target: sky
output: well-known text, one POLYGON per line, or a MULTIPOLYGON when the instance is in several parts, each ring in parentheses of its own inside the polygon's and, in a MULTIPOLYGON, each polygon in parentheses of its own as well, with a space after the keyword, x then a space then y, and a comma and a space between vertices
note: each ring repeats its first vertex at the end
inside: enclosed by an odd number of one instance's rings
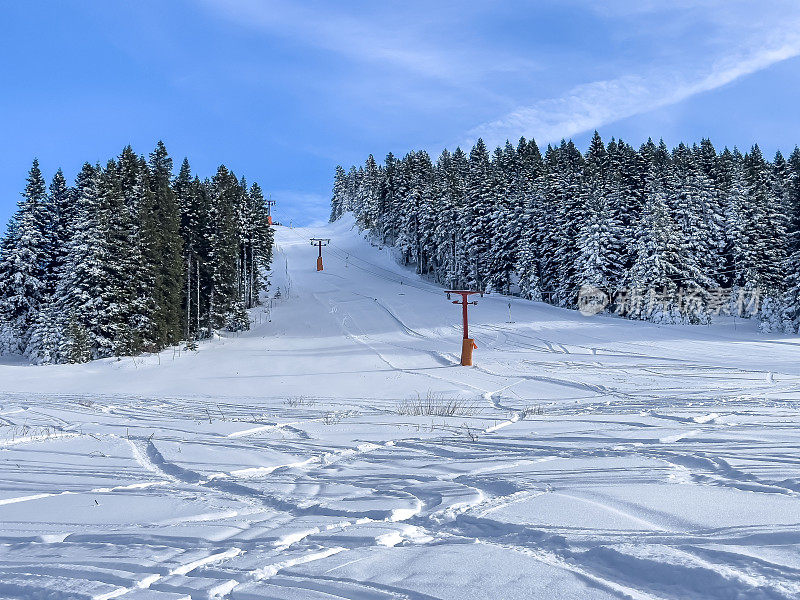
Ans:
POLYGON ((200 177, 211 176, 220 163, 257 183, 276 201, 274 216, 283 223, 305 224, 326 219, 335 165, 361 164, 371 152, 377 158, 424 148, 435 158, 443 148, 469 147, 481 136, 491 147, 526 135, 544 146, 570 137, 584 150, 595 128, 605 140, 619 137, 637 146, 649 138, 662 138, 671 146, 708 137, 718 148, 758 144, 766 154, 789 153, 800 140, 800 5, 797 1, 677 0, 430 1, 169 0, 122 2, 43 0, 36 2, 3 2, 0 40, 0 223, 12 215, 34 156, 49 179, 59 166, 71 182, 83 162, 105 162, 128 145, 146 155, 161 138, 178 165, 185 155, 200 177))

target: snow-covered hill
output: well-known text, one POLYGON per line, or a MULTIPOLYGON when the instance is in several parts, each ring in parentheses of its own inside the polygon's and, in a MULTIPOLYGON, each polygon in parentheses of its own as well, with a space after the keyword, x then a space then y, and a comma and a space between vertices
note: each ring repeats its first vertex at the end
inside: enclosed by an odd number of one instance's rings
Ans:
POLYGON ((799 346, 796 339, 762 336, 742 321, 713 327, 661 327, 609 317, 593 317, 525 301, 490 295, 471 308, 471 331, 478 344, 473 368, 459 367, 460 313, 440 289, 393 262, 389 250, 370 246, 346 218, 328 227, 277 229, 272 308, 255 311, 252 331, 202 344, 201 350, 74 365, 36 367, 6 362, 0 369, 0 598, 357 598, 361 599, 574 598, 800 598, 799 346), (331 238, 323 273, 316 272, 311 236, 331 238))

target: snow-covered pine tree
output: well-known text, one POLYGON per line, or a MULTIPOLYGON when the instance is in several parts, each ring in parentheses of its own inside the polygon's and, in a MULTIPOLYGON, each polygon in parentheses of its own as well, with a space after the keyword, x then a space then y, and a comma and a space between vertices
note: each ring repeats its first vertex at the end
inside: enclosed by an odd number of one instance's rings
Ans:
POLYGON ((10 293, 13 274, 16 270, 12 261, 18 241, 18 230, 15 215, 8 222, 4 237, 0 241, 0 355, 15 354, 21 351, 18 334, 11 325, 10 314, 5 312, 10 308, 6 303, 6 295, 10 293))
POLYGON ((49 201, 54 218, 52 232, 54 249, 52 263, 48 270, 50 274, 49 283, 49 292, 54 291, 56 282, 60 275, 65 261, 70 240, 72 233, 71 229, 75 220, 74 211, 75 206, 73 190, 68 187, 66 180, 61 169, 58 169, 49 186, 49 201))
POLYGON ((353 212, 360 194, 361 182, 363 174, 363 167, 358 167, 352 166, 347 174, 346 182, 347 182, 344 202, 342 208, 342 212, 353 212))
POLYGON ((358 225, 362 229, 370 229, 374 227, 377 221, 380 209, 380 193, 381 173, 372 154, 370 154, 365 164, 364 170, 359 189, 359 197, 356 204, 357 208, 356 215, 358 225))
POLYGON ((447 278, 447 273, 452 270, 452 249, 450 243, 450 222, 456 215, 449 187, 449 181, 447 170, 451 168, 452 162, 452 155, 448 150, 444 149, 433 166, 432 194, 437 200, 436 210, 432 216, 432 224, 431 241, 433 248, 433 255, 431 259, 434 268, 437 281, 445 285, 451 284, 447 278))
POLYGON ((394 240, 393 245, 400 250, 400 256, 403 263, 407 265, 412 262, 412 258, 414 254, 414 234, 412 230, 416 221, 416 215, 418 208, 413 196, 415 159, 416 152, 409 152, 398 163, 398 167, 396 171, 396 194, 398 199, 394 221, 394 240))
POLYGON ((147 341, 158 350, 175 343, 181 338, 183 319, 182 305, 183 279, 182 240, 180 233, 181 215, 178 201, 172 186, 172 174, 173 162, 161 140, 149 157, 148 170, 149 193, 152 199, 152 212, 148 215, 142 215, 142 220, 154 224, 154 229, 146 230, 149 268, 154 272, 157 283, 154 291, 156 301, 152 318, 155 326, 154 337, 147 341))
POLYGON ((417 175, 415 183, 418 189, 418 215, 417 219, 418 235, 416 244, 418 249, 417 254, 418 272, 426 275, 430 273, 435 266, 435 250, 433 240, 435 228, 435 216, 438 210, 438 200, 434 194, 434 168, 430 157, 426 151, 418 153, 417 162, 417 175))
POLYGON ((610 199, 620 226, 619 240, 621 267, 618 273, 618 278, 614 286, 617 289, 623 289, 629 286, 628 278, 635 258, 635 233, 637 225, 642 216, 647 176, 646 159, 632 147, 619 139, 615 144, 609 144, 609 164, 611 193, 610 199))
POLYGON ((489 281, 491 289, 510 294, 520 241, 520 216, 523 199, 522 188, 520 184, 520 162, 515 148, 506 140, 505 148, 495 150, 492 166, 492 188, 494 204, 490 218, 492 235, 489 253, 489 281))
POLYGON ((331 204, 331 212, 329 221, 333 222, 339 219, 343 213, 346 201, 345 197, 347 189, 347 176, 342 166, 337 165, 335 172, 333 190, 331 204))
POLYGON ((662 323, 674 323, 683 321, 680 291, 686 269, 679 228, 672 216, 668 201, 668 192, 664 189, 662 178, 657 174, 658 164, 652 164, 645 195, 645 203, 642 217, 637 226, 636 239, 636 255, 630 277, 631 285, 624 310, 626 316, 662 323))
POLYGON ((120 210, 109 215, 110 226, 107 234, 109 238, 109 251, 118 257, 115 265, 107 265, 111 295, 114 299, 109 303, 114 344, 114 354, 118 356, 158 350, 159 331, 156 312, 163 301, 159 271, 157 264, 160 233, 154 195, 150 188, 150 173, 145 159, 135 154, 131 147, 127 146, 119 156, 116 165, 117 174, 109 176, 105 198, 120 210))
POLYGON ((48 298, 48 280, 50 276, 47 270, 53 263, 52 213, 44 180, 38 162, 35 158, 27 178, 26 186, 4 243, 1 271, 3 277, 0 292, 0 315, 5 323, 7 331, 4 337, 13 339, 16 345, 11 351, 24 352, 28 345, 32 327, 39 317, 39 312, 48 298))
POLYGON ((542 242, 539 229, 545 227, 544 203, 542 197, 542 181, 543 167, 541 154, 534 140, 526 141, 524 137, 518 142, 517 155, 519 163, 518 194, 519 198, 514 217, 516 230, 518 231, 519 243, 515 259, 515 269, 520 293, 524 298, 541 301, 541 286, 542 242))
POLYGON ((176 201, 180 212, 180 220, 179 233, 182 240, 182 253, 184 280, 181 286, 182 290, 182 311, 184 316, 183 329, 185 340, 192 340, 196 334, 196 302, 199 290, 199 281, 196 275, 198 268, 198 254, 199 238, 202 230, 201 219, 201 211, 197 201, 199 194, 197 189, 198 183, 193 179, 188 159, 184 158, 177 176, 172 183, 176 201))
POLYGON ((209 252, 206 263, 209 276, 207 324, 209 336, 214 329, 229 327, 236 329, 247 329, 247 322, 244 306, 237 294, 237 260, 239 252, 235 209, 241 189, 236 177, 225 166, 220 166, 212 180, 211 187, 208 240, 209 252))
POLYGON ((64 323, 64 318, 58 307, 55 292, 58 281, 63 272, 72 224, 72 195, 60 168, 52 179, 44 208, 47 224, 45 234, 45 244, 44 291, 38 316, 32 325, 25 355, 35 364, 49 364, 59 361, 59 351, 64 323))
POLYGON ((770 245, 766 248, 771 274, 771 282, 765 290, 759 313, 760 329, 766 333, 783 329, 783 315, 785 311, 785 297, 786 271, 790 242, 789 226, 790 220, 789 212, 791 189, 791 168, 779 150, 769 167, 769 192, 766 208, 766 217, 771 238, 770 245))
POLYGON ((739 194, 743 193, 743 189, 734 189, 735 180, 738 186, 743 186, 742 176, 741 172, 743 157, 736 147, 733 151, 725 147, 718 157, 717 168, 717 188, 719 192, 723 216, 724 232, 723 267, 720 278, 721 285, 725 288, 732 290, 736 287, 736 282, 738 274, 737 263, 737 257, 735 253, 736 239, 736 213, 734 206, 739 194))
MULTIPOLYGON (((138 280, 137 273, 142 267, 141 249, 138 243, 138 229, 134 231, 133 215, 124 195, 120 166, 117 161, 112 159, 99 172, 97 187, 99 209, 97 215, 101 237, 98 241, 97 272, 93 298, 102 308, 97 314, 93 329, 98 346, 94 358, 116 356, 137 352, 137 346, 133 341, 133 332, 129 319, 134 301, 140 291, 129 286, 131 280, 138 280), (128 274, 128 268, 134 269, 128 274)), ((127 161, 135 181, 138 174, 138 158, 129 151, 127 161)), ((129 198, 134 193, 132 189, 127 191, 129 198)))
POLYGON ((106 349, 110 349, 111 341, 101 337, 101 327, 106 316, 106 306, 102 303, 101 276, 105 251, 105 227, 106 216, 99 195, 98 183, 101 169, 85 163, 75 180, 73 216, 70 221, 70 238, 66 248, 66 257, 54 294, 54 303, 58 312, 60 325, 68 324, 62 330, 54 357, 57 362, 81 362, 106 355, 106 349))
POLYGON ((704 217, 709 237, 710 250, 713 258, 708 265, 708 275, 719 287, 730 287, 729 266, 726 254, 727 243, 725 226, 726 222, 724 203, 725 192, 721 173, 720 160, 713 145, 709 139, 702 139, 700 145, 693 148, 695 172, 697 177, 697 187, 702 201, 704 217))
POLYGON ((398 225, 398 236, 395 244, 400 250, 405 264, 414 263, 419 274, 426 271, 426 257, 422 252, 426 245, 427 233, 423 229, 427 223, 422 221, 422 215, 430 211, 429 207, 433 181, 433 168, 428 154, 423 151, 410 153, 403 159, 401 168, 398 174, 398 193, 403 199, 399 213, 398 225))
POLYGON ((269 225, 267 210, 262 190, 258 184, 252 183, 246 197, 250 205, 251 225, 251 247, 249 253, 251 265, 249 272, 251 278, 250 289, 250 297, 247 301, 248 307, 252 307, 260 303, 260 293, 267 289, 269 267, 272 260, 274 235, 273 230, 269 225))
POLYGON ((557 255, 560 236, 559 230, 564 228, 559 222, 559 205, 556 194, 559 168, 559 151, 549 144, 544 155, 542 174, 540 178, 540 196, 541 200, 538 213, 538 218, 535 222, 537 246, 539 254, 539 274, 543 298, 547 303, 556 304, 557 288, 559 282, 558 263, 557 255))
POLYGON ((469 157, 461 148, 457 148, 452 157, 451 176, 451 188, 456 209, 455 220, 452 224, 452 243, 454 270, 448 274, 455 282, 457 288, 468 288, 470 278, 473 271, 471 266, 469 246, 467 236, 467 220, 470 213, 468 207, 468 191, 467 193, 470 166, 469 157))
POLYGON ((35 322, 31 325, 29 338, 25 354, 33 364, 51 364, 59 362, 59 349, 62 344, 62 336, 63 326, 62 315, 58 311, 53 295, 49 294, 42 303, 35 322))
POLYGON ((738 288, 748 294, 757 294, 763 297, 773 297, 780 293, 783 281, 783 262, 786 251, 786 231, 785 218, 781 210, 781 200, 775 197, 772 185, 770 169, 756 144, 742 161, 740 170, 735 171, 730 190, 733 224, 732 228, 736 274, 735 283, 738 288))
POLYGON ((737 162, 729 164, 730 172, 730 182, 727 187, 726 203, 727 236, 730 241, 733 270, 732 282, 733 286, 733 296, 736 296, 736 290, 757 287, 758 283, 756 270, 757 258, 756 244, 753 235, 752 223, 756 220, 755 204, 749 201, 742 156, 737 162))
POLYGON ((783 296, 781 325, 783 330, 790 333, 797 333, 800 328, 800 148, 795 147, 787 162, 787 178, 784 210, 787 220, 787 254, 784 283, 785 291, 783 296))
POLYGON ((469 155, 469 169, 466 181, 466 191, 463 230, 468 277, 466 283, 475 289, 484 290, 487 284, 490 266, 488 252, 490 247, 491 213, 494 202, 490 176, 491 172, 490 157, 483 140, 479 138, 469 155))
MULTIPOLYGON (((602 290, 611 296, 620 277, 623 261, 620 243, 622 235, 622 226, 618 214, 618 207, 613 203, 612 196, 614 190, 612 186, 609 156, 598 133, 595 132, 585 159, 583 189, 584 201, 583 212, 577 234, 577 250, 576 254, 578 285, 582 288, 586 286, 602 290)), ((616 153, 616 144, 612 148, 616 153)))
POLYGON ((402 205, 402 199, 399 187, 402 167, 400 161, 390 152, 386 157, 383 171, 384 175, 380 193, 380 203, 383 208, 376 227, 378 236, 382 244, 394 245, 397 237, 397 225, 402 205))
POLYGON ((674 221, 678 227, 684 271, 678 283, 692 301, 685 306, 689 320, 693 322, 707 322, 709 318, 708 310, 710 290, 718 286, 710 274, 716 271, 718 260, 714 243, 709 228, 709 219, 706 213, 710 198, 710 183, 695 162, 695 154, 684 144, 680 144, 673 153, 668 176, 669 203, 674 221))
POLYGON ((579 288, 578 257, 578 233, 583 225, 584 201, 581 186, 583 176, 584 158, 572 142, 564 142, 554 151, 555 163, 546 163, 549 168, 547 175, 547 192, 552 198, 554 214, 554 231, 555 243, 552 251, 554 270, 551 281, 546 286, 551 291, 552 302, 560 306, 569 307, 576 306, 579 288))
POLYGON ((460 221, 463 208, 465 189, 464 175, 466 164, 466 156, 459 147, 452 155, 445 149, 436 162, 433 194, 438 196, 439 204, 435 214, 433 241, 435 248, 435 258, 438 269, 438 281, 452 288, 457 288, 460 284, 459 258, 463 252, 463 238, 460 226, 460 221))
POLYGON ((210 255, 209 240, 210 226, 209 222, 210 206, 210 182, 201 182, 197 176, 192 176, 188 160, 184 160, 178 175, 173 184, 181 215, 180 231, 184 256, 186 278, 182 285, 183 291, 183 309, 186 321, 183 327, 187 338, 193 340, 208 334, 208 327, 201 327, 201 316, 207 315, 208 305, 210 255))

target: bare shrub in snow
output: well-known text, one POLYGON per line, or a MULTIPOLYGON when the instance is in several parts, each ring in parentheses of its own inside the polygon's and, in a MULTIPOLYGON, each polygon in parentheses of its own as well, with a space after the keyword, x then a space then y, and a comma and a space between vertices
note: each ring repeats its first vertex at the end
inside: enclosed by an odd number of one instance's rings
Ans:
POLYGON ((519 412, 519 418, 522 420, 532 416, 539 416, 543 415, 543 411, 542 407, 537 405, 538 406, 530 406, 525 408, 519 412))
POLYGON ((297 396, 285 399, 283 403, 290 407, 309 406, 313 406, 317 403, 315 399, 302 396, 297 396))
POLYGON ((477 410, 477 406, 463 399, 447 399, 438 394, 428 392, 424 398, 418 394, 417 397, 401 401, 397 404, 395 412, 400 415, 415 416, 442 416, 446 417, 459 416, 473 416, 477 410))
POLYGON ((329 425, 334 425, 339 423, 345 419, 349 417, 357 416, 359 414, 357 411, 347 410, 345 411, 329 411, 323 416, 323 420, 324 424, 329 425))

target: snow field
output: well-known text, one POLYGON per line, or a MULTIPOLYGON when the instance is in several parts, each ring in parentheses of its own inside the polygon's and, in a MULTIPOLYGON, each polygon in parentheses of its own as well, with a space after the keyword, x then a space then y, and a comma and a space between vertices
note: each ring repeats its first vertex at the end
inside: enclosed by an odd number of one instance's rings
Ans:
POLYGON ((471 329, 478 344, 475 368, 459 368, 460 311, 443 294, 360 237, 346 220, 322 228, 278 229, 272 292, 280 288, 282 298, 253 313, 252 331, 203 343, 199 351, 36 368, 8 361, 0 371, 0 598, 86 599, 269 598, 427 599, 504 598, 764 599, 800 597, 800 478, 798 418, 800 375, 796 339, 758 335, 748 324, 702 327, 662 327, 601 316, 589 318, 549 306, 489 295, 470 308, 471 329), (316 272, 311 236, 331 237, 322 274, 316 272), (456 414, 409 414, 408 407, 427 402, 435 407, 454 402, 456 414))

